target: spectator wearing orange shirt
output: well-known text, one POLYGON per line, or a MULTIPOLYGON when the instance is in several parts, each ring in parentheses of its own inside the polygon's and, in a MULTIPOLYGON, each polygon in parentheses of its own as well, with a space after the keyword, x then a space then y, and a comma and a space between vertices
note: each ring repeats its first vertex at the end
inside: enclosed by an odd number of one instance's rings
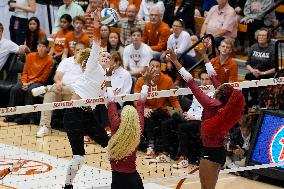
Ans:
MULTIPOLYGON (((148 147, 146 156, 151 158, 155 155, 154 150, 156 139, 159 134, 153 131, 160 130, 161 122, 166 120, 170 117, 168 111, 168 107, 172 107, 178 109, 182 111, 181 107, 178 100, 176 96, 171 96, 173 97, 168 97, 149 99, 146 100, 145 108, 144 112, 145 122, 145 137, 149 144, 149 149, 148 147)), ((149 64, 149 68, 154 70, 154 76, 149 87, 149 92, 157 91, 175 89, 172 79, 167 75, 161 73, 161 62, 157 59, 152 59, 149 64)), ((144 80, 141 76, 137 81, 134 90, 135 93, 140 93, 144 82, 144 80)))
POLYGON ((61 59, 63 52, 66 39, 66 36, 68 32, 73 31, 72 21, 72 17, 68 14, 65 14, 61 16, 60 20, 60 24, 61 30, 52 36, 53 38, 53 43, 50 50, 49 55, 53 56, 54 59, 56 63, 58 63, 62 60, 61 59))
POLYGON ((82 16, 75 16, 73 20, 74 31, 70 32, 66 35, 66 39, 63 52, 62 59, 69 57, 74 55, 74 49, 76 42, 80 42, 79 41, 85 44, 87 46, 85 47, 90 47, 90 41, 88 36, 87 33, 83 32, 83 30, 85 23, 85 18, 82 16))
POLYGON ((217 78, 220 83, 238 82, 238 67, 236 63, 232 58, 231 56, 233 44, 233 42, 231 39, 227 38, 225 38, 225 39, 221 41, 220 45, 218 48, 219 52, 220 52, 219 56, 215 57, 216 58, 211 59, 211 63, 213 66, 217 74, 217 78))
POLYGON ((143 37, 142 41, 150 46, 153 51, 153 56, 158 59, 159 59, 160 55, 161 55, 161 51, 165 50, 167 46, 167 40, 171 33, 170 27, 165 23, 161 21, 163 15, 161 13, 159 8, 154 6, 150 10, 150 22, 146 23, 145 27, 144 28, 143 37))
MULTIPOLYGON (((25 105, 30 105, 34 104, 34 98, 31 91, 32 89, 45 85, 43 84, 47 81, 52 69, 53 64, 52 57, 48 55, 48 46, 49 42, 45 39, 40 39, 37 46, 37 52, 34 52, 27 55, 26 60, 22 74, 21 81, 16 84, 16 85, 11 88, 10 95, 9 106, 11 107, 25 105)), ((22 114, 22 115, 7 116, 4 121, 8 122, 10 121, 14 121, 19 124, 29 124, 32 118, 30 114, 26 115, 22 114)))
POLYGON ((26 34, 26 44, 29 48, 31 52, 36 52, 37 50, 38 39, 42 39, 46 38, 46 35, 44 31, 40 29, 40 22, 38 18, 36 17, 31 17, 28 21, 28 28, 26 34))
POLYGON ((94 33, 94 39, 101 42, 100 45, 100 47, 106 51, 107 43, 108 43, 109 35, 111 31, 111 28, 109 26, 105 25, 101 25, 97 28, 95 28, 94 33))

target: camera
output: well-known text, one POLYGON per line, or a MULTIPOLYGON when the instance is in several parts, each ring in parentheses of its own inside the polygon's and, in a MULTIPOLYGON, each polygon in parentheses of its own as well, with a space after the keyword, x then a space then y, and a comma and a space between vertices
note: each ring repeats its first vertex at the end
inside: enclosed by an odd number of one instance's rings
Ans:
MULTIPOLYGON (((9 6, 10 4, 11 3, 16 3, 16 0, 9 0, 8 3, 9 6)), ((14 7, 10 7, 9 10, 10 12, 14 12, 15 10, 15 8, 14 7)))

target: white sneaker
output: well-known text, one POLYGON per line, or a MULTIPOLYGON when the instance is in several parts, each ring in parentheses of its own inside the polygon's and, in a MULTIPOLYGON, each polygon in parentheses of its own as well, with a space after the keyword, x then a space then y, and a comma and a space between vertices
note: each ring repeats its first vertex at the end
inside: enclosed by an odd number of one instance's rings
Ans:
POLYGON ((235 169, 239 167, 233 162, 230 163, 226 166, 230 169, 235 169))
POLYGON ((45 126, 40 126, 40 127, 37 132, 36 135, 36 137, 41 138, 49 134, 50 130, 47 126, 43 125, 45 126))
POLYGON ((189 163, 187 159, 182 159, 178 160, 174 165, 173 163, 173 168, 178 169, 180 169, 185 168, 189 166, 189 163))
POLYGON ((147 150, 145 157, 145 159, 152 159, 156 157, 156 155, 154 149, 152 147, 148 147, 147 150))

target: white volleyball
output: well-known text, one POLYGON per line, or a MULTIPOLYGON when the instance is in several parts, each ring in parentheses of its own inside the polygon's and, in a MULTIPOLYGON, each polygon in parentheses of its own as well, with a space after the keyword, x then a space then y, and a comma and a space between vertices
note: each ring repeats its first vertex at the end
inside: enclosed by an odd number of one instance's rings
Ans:
POLYGON ((104 8, 101 12, 101 17, 100 22, 104 25, 112 26, 116 24, 117 23, 119 19, 119 15, 115 9, 111 8, 104 8))

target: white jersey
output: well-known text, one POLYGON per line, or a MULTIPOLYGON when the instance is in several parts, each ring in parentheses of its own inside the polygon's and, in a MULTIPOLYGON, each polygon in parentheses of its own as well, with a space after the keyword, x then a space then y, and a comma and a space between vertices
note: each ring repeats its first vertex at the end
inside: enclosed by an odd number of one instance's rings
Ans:
POLYGON ((79 64, 76 63, 74 56, 71 57, 63 59, 60 63, 56 71, 64 73, 63 77, 62 78, 62 83, 64 83, 66 85, 70 85, 76 82, 82 75, 82 70, 79 64))
POLYGON ((121 67, 117 68, 119 69, 116 69, 111 77, 111 81, 112 87, 113 90, 115 95, 122 95, 129 94, 131 90, 132 86, 132 79, 130 73, 128 71, 121 67))
MULTIPOLYGON (((187 50, 192 46, 192 43, 191 38, 189 33, 185 31, 182 31, 178 37, 176 39, 175 34, 171 34, 168 39, 167 44, 167 49, 171 49, 172 48, 176 54, 181 54, 185 52, 187 50)), ((193 49, 186 54, 194 57, 196 56, 194 49, 193 49)))
POLYGON ((131 44, 125 47, 124 51, 123 58, 124 67, 130 70, 131 71, 149 66, 149 63, 152 58, 153 58, 152 51, 150 47, 144 43, 142 43, 139 48, 140 49, 135 49, 133 45, 134 44, 131 44))
POLYGON ((89 58, 88 58, 85 71, 81 77, 73 84, 72 83, 72 87, 77 95, 79 95, 82 99, 91 98, 96 98, 100 96, 103 96, 105 92, 104 89, 105 75, 105 71, 99 63, 99 56, 100 48, 97 43, 93 43, 89 58))

